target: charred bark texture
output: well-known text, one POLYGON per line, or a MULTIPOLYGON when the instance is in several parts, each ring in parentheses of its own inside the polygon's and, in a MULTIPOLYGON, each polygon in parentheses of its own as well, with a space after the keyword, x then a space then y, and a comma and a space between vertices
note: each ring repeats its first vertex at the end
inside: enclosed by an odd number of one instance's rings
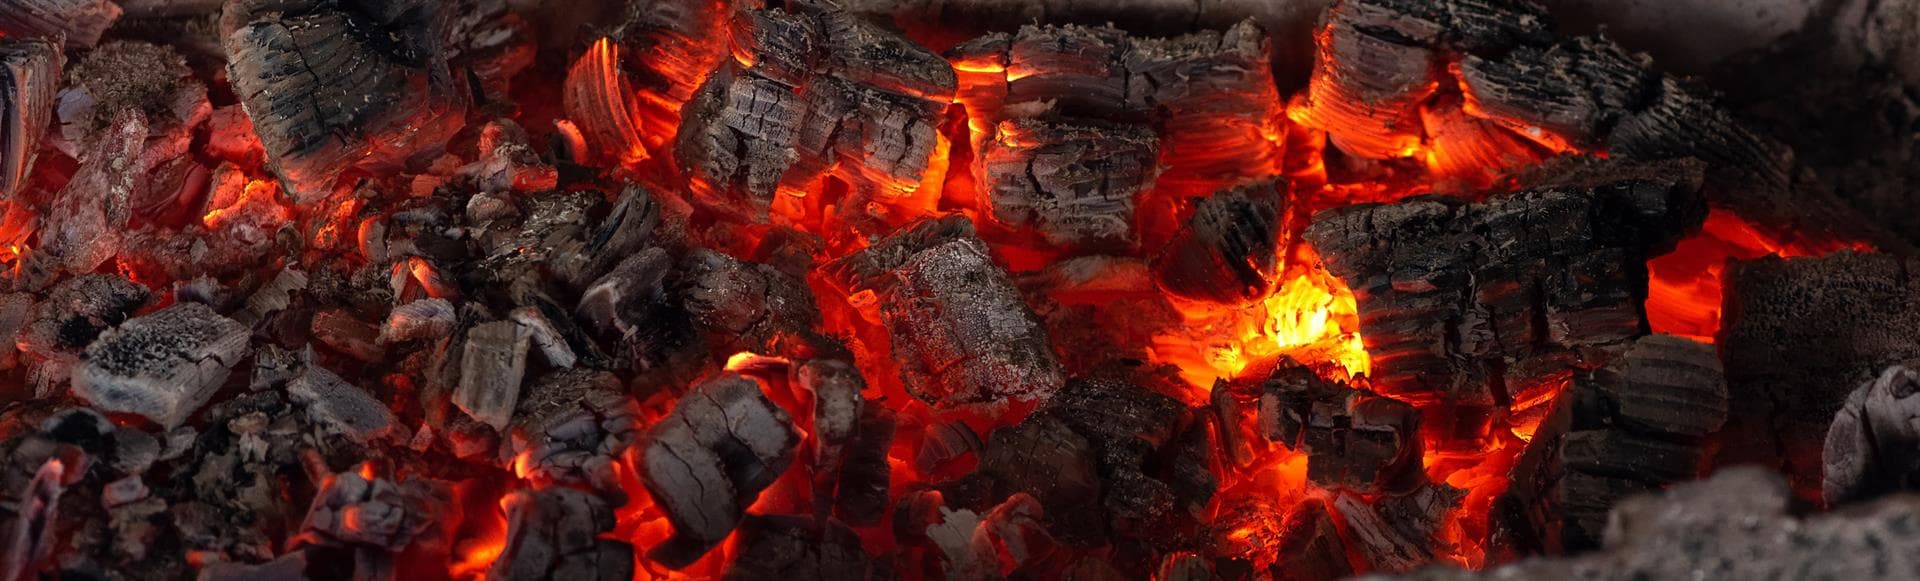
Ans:
POLYGON ((1308 455, 1308 479, 1323 486, 1350 490, 1366 494, 1410 492, 1425 480, 1420 468, 1421 446, 1418 438, 1419 414, 1412 405, 1361 389, 1327 382, 1308 368, 1286 357, 1263 386, 1259 410, 1260 426, 1267 439, 1308 455))
POLYGON ((770 401, 753 379, 728 374, 699 385, 681 398, 670 415, 655 425, 646 439, 641 477, 654 500, 666 513, 675 533, 666 543, 648 550, 648 557, 670 567, 683 567, 693 562, 728 536, 745 513, 746 507, 792 463, 800 437, 788 413, 770 401))
MULTIPOLYGON (((55 97, 63 64, 63 50, 51 41, 38 39, 9 39, 0 43, 0 199, 10 199, 21 190, 37 156, 41 140, 53 116, 55 97)), ((0 29, 7 29, 4 18, 0 16, 0 29)), ((0 8, 1 13, 22 8, 0 8)))

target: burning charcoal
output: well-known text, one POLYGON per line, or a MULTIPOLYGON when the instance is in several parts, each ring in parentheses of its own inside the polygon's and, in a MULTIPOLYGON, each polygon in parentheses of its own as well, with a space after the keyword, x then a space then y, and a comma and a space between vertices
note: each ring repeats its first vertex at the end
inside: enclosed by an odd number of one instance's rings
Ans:
POLYGON ((920 187, 940 146, 939 127, 956 86, 954 74, 946 61, 893 32, 840 11, 808 9, 792 15, 778 10, 739 12, 734 23, 737 60, 724 60, 687 105, 675 152, 680 166, 690 170, 696 194, 709 206, 764 220, 778 190, 812 188, 829 172, 848 184, 859 199, 883 199, 909 195, 920 187))
POLYGON ((292 304, 292 293, 306 290, 309 280, 306 272, 296 269, 288 268, 280 271, 271 279, 246 298, 244 311, 236 314, 236 319, 248 323, 262 319, 266 316, 284 309, 292 304))
POLYGON ((992 261, 983 242, 967 236, 914 253, 893 270, 881 300, 891 306, 881 314, 891 332, 895 352, 902 360, 902 378, 910 393, 941 408, 1001 406, 1010 401, 1046 401, 1065 381, 1041 326, 1021 300, 1010 280, 992 261))
POLYGON ((835 491, 833 513, 842 521, 857 525, 873 524, 881 519, 887 509, 892 472, 889 454, 898 425, 894 413, 884 407, 872 406, 863 409, 857 431, 859 436, 849 445, 840 468, 835 491))
MULTIPOLYGON (((11 199, 24 185, 39 150, 40 141, 52 117, 56 91, 59 87, 59 72, 62 68, 62 49, 53 42, 42 39, 9 39, 0 42, 0 199, 11 199)), ((17 4, 12 8, 0 7, 0 31, 11 28, 6 22, 5 11, 22 9, 17 4)), ((101 4, 112 6, 103 0, 101 4)))
POLYGON ((88 348, 73 375, 73 393, 104 410, 142 415, 168 428, 178 426, 202 406, 225 381, 232 367, 248 354, 249 329, 197 303, 182 303, 133 320, 106 332, 88 348))
POLYGON ((539 153, 531 147, 526 131, 510 120, 503 119, 486 123, 477 146, 480 153, 480 160, 460 170, 461 175, 477 187, 480 192, 512 192, 527 193, 553 190, 558 183, 558 172, 539 157, 539 153))
POLYGON ((1217 579, 1212 562, 1202 556, 1188 552, 1174 552, 1163 557, 1152 579, 1172 581, 1210 581, 1217 579))
POLYGON ((1395 204, 1349 206, 1321 213, 1303 235, 1320 252, 1330 273, 1343 279, 1354 291, 1359 306, 1360 330, 1374 364, 1374 385, 1385 395, 1438 396, 1444 402, 1472 407, 1502 407, 1538 396, 1573 353, 1600 354, 1618 350, 1645 327, 1646 259, 1669 245, 1698 218, 1697 182, 1684 175, 1627 175, 1615 183, 1561 183, 1463 206, 1437 198, 1414 198, 1395 204))
POLYGON ((603 501, 588 493, 568 488, 553 488, 544 490, 515 492, 502 502, 508 513, 507 543, 486 577, 508 581, 573 580, 625 581, 634 575, 633 549, 628 543, 602 537, 616 525, 613 510, 603 501))
POLYGON ((1605 132, 1640 103, 1636 102, 1657 80, 1657 75, 1646 69, 1647 64, 1605 39, 1579 39, 1547 47, 1520 47, 1495 59, 1467 55, 1459 65, 1462 88, 1480 115, 1536 140, 1586 148, 1600 146, 1605 132))
POLYGON ((818 323, 819 314, 811 293, 802 281, 793 278, 768 265, 744 262, 714 251, 702 249, 691 252, 681 262, 681 294, 694 326, 705 333, 716 351, 768 351, 774 340, 781 335, 808 332, 818 323))
POLYGON ((1059 536, 1080 541, 1093 541, 1101 537, 1105 528, 1102 500, 1102 483, 1092 444, 1063 421, 1053 416, 1036 414, 1020 424, 994 431, 981 458, 978 470, 998 483, 1003 490, 1031 495, 1046 509, 1047 530, 1059 536))
POLYGON ((980 580, 1005 578, 1009 570, 1042 559, 1054 544, 1041 525, 1045 515, 1043 504, 1027 493, 1014 493, 983 517, 969 510, 950 510, 940 506, 941 520, 925 529, 926 536, 939 548, 944 559, 942 568, 948 579, 980 580))
POLYGON ((824 521, 819 525, 804 517, 755 515, 747 518, 740 527, 739 551, 730 562, 723 579, 730 581, 803 581, 858 580, 870 578, 874 568, 855 531, 833 521, 824 521))
POLYGON ((363 389, 349 383, 325 368, 309 365, 302 374, 288 383, 287 392, 291 399, 306 407, 307 418, 316 425, 323 426, 329 431, 343 434, 353 441, 363 445, 386 436, 399 427, 399 421, 388 407, 363 389))
MULTIPOLYGON (((136 110, 115 113, 104 135, 97 139, 83 157, 82 167, 54 200, 41 236, 41 247, 31 254, 29 260, 45 261, 65 272, 79 274, 93 271, 120 250, 121 232, 131 215, 130 195, 141 170, 137 165, 148 130, 144 115, 136 110)), ((47 282, 39 272, 28 272, 28 283, 37 289, 47 282)))
POLYGON ((1891 365, 1920 366, 1920 344, 1910 339, 1920 335, 1920 284, 1904 273, 1920 271, 1920 262, 1888 255, 1843 252, 1819 258, 1767 259, 1733 263, 1725 278, 1727 310, 1719 345, 1726 365, 1731 411, 1724 431, 1716 438, 1721 447, 1715 465, 1758 463, 1781 468, 1798 493, 1813 501, 1821 485, 1823 469, 1821 455, 1828 432, 1852 391, 1891 365))
POLYGON ((441 338, 450 335, 455 325, 456 314, 453 305, 444 299, 430 298, 415 301, 393 308, 380 331, 377 341, 382 344, 389 344, 441 338))
POLYGON ((1148 473, 1150 460, 1173 439, 1187 419, 1187 409, 1178 401, 1129 382, 1111 380, 1075 379, 1069 381, 1042 412, 1058 418, 1087 440, 1095 456, 1105 491, 1103 499, 1107 516, 1118 522, 1155 522, 1171 513, 1176 503, 1175 495, 1170 485, 1148 473))
POLYGON ((1273 136, 1282 132, 1284 102, 1276 89, 1267 34, 1252 21, 1246 19, 1222 31, 1205 30, 1170 39, 1134 38, 1123 60, 1129 77, 1127 98, 1132 109, 1155 111, 1159 121, 1159 165, 1165 168, 1155 181, 1157 189, 1204 193, 1271 177, 1280 166, 1283 151, 1273 136))
POLYGON ((1447 543, 1437 536, 1447 514, 1459 506, 1467 491, 1440 483, 1428 483, 1409 493, 1385 496, 1371 500, 1353 493, 1341 493, 1335 500, 1335 508, 1346 520, 1350 549, 1360 555, 1377 570, 1387 572, 1404 572, 1433 561, 1435 556, 1448 549, 1447 543))
POLYGON ((1917 415, 1915 409, 1920 400, 1910 397, 1920 390, 1920 374, 1901 366, 1892 366, 1877 378, 1862 385, 1848 396, 1829 430, 1823 452, 1823 498, 1830 506, 1870 498, 1909 487, 1920 469, 1920 428, 1911 420, 1917 415))
POLYGON ((397 552, 411 544, 435 525, 430 487, 424 481, 411 479, 403 483, 383 478, 368 478, 359 472, 350 471, 332 475, 316 494, 301 526, 301 532, 289 543, 295 547, 314 545, 327 546, 356 545, 397 552))
POLYGON ((1277 181, 1223 190, 1200 201, 1187 221, 1168 246, 1153 261, 1155 279, 1161 288, 1180 297, 1224 303, 1241 303, 1264 297, 1277 277, 1282 224, 1287 221, 1286 206, 1290 189, 1277 181))
POLYGON ((64 38, 68 48, 86 48, 96 45, 104 33, 123 13, 122 8, 111 0, 17 0, 0 7, 0 34, 10 37, 17 36, 56 38, 64 38))
POLYGON ((545 375, 531 385, 519 403, 507 436, 508 451, 513 455, 516 473, 522 478, 542 485, 557 482, 584 482, 602 491, 619 491, 619 484, 612 464, 622 457, 639 435, 639 410, 618 379, 609 373, 582 369, 566 369, 545 375))
POLYGON ((1420 485, 1423 475, 1420 469, 1421 447, 1418 434, 1419 415, 1412 405, 1367 391, 1326 382, 1309 368, 1285 358, 1265 384, 1259 411, 1260 424, 1267 438, 1308 455, 1308 479, 1316 483, 1371 494, 1379 492, 1402 493, 1420 485))
POLYGON ((918 221, 872 244, 861 251, 846 255, 824 266, 828 279, 844 293, 850 296, 864 293, 878 293, 893 284, 892 273, 920 253, 954 240, 977 237, 973 223, 963 216, 958 215, 918 221))
POLYGON ((4 529, 0 529, 0 542, 4 542, 5 551, 0 551, 0 573, 16 579, 28 577, 49 559, 55 546, 60 500, 67 487, 75 482, 69 475, 69 469, 61 459, 51 458, 42 463, 18 501, 18 506, 4 529))
POLYGON ((344 168, 390 165, 424 151, 440 148, 458 128, 466 107, 465 88, 449 74, 442 46, 444 15, 436 3, 409 0, 399 5, 368 6, 342 0, 243 0, 227 7, 222 24, 230 80, 267 151, 268 160, 296 200, 310 203, 330 193, 333 181, 344 168))
POLYGON ((1527 448, 1510 472, 1511 485, 1495 502, 1491 546, 1517 554, 1559 553, 1597 547, 1610 510, 1623 498, 1694 478, 1708 447, 1707 440, 1727 418, 1727 390, 1713 346, 1674 336, 1653 335, 1640 338, 1604 368, 1577 375, 1569 392, 1556 399, 1555 408, 1535 431, 1527 448))
POLYGON ((15 356, 27 326, 32 323, 32 317, 35 311, 35 304, 33 295, 26 293, 0 293, 0 370, 12 368, 15 362, 15 356))
POLYGON ((366 363, 373 363, 383 360, 385 353, 384 346, 377 342, 379 330, 370 324, 359 320, 341 309, 331 309, 314 314, 312 321, 312 335, 315 340, 335 351, 366 363))
POLYGON ((521 393, 531 339, 530 335, 523 326, 511 321, 497 321, 480 324, 468 331, 460 360, 461 370, 459 384, 452 394, 453 402, 473 418, 498 430, 504 430, 510 421, 521 393))
POLYGON ((649 558, 675 569, 692 563, 726 537, 738 523, 748 505, 790 465, 800 438, 788 413, 769 400, 754 380, 737 375, 724 375, 701 384, 681 398, 670 415, 656 424, 646 439, 641 478, 656 503, 663 508, 675 532, 668 541, 647 551, 649 558))
POLYGON ((1026 118, 1003 121, 981 153, 988 199, 995 221, 1011 229, 1035 229, 1050 244, 1068 247, 1125 248, 1137 243, 1133 227, 1137 198, 1152 188, 1157 172, 1157 137, 1144 127, 1080 121, 1052 121, 1026 118))
POLYGON ((1269 569, 1277 581, 1307 581, 1344 578, 1353 574, 1352 566, 1348 561, 1346 549, 1327 503, 1316 498, 1301 502, 1287 517, 1282 527, 1283 532, 1275 565, 1269 569))
POLYGON ((816 359, 795 368, 793 374, 801 390, 812 395, 813 424, 815 437, 813 465, 816 514, 824 514, 839 496, 848 508, 864 517, 877 518, 885 506, 886 474, 891 470, 885 463, 885 446, 872 446, 871 442, 884 441, 890 444, 894 427, 890 418, 879 417, 881 409, 867 410, 862 393, 867 386, 857 369, 844 361, 816 359), (848 464, 852 452, 869 452, 878 449, 881 457, 878 467, 867 463, 848 464), (846 495, 836 495, 836 488, 842 486, 842 473, 846 469, 866 478, 847 484, 846 495), (873 504, 871 494, 861 494, 861 487, 879 486, 878 505, 873 504), (886 434, 867 433, 862 429, 872 427, 886 434), (877 469, 877 474, 861 473, 877 469))
POLYGON ((916 466, 923 472, 932 472, 952 461, 968 455, 978 453, 985 445, 979 435, 963 422, 953 421, 935 423, 926 429, 923 441, 916 458, 916 466))
POLYGON ((578 359, 563 333, 536 307, 523 307, 510 312, 510 319, 521 327, 528 336, 532 347, 536 348, 549 365, 565 368, 572 367, 578 359))
POLYGON ((619 47, 608 39, 601 39, 570 67, 564 84, 563 105, 570 120, 574 122, 587 149, 581 160, 605 163, 633 164, 651 156, 644 142, 639 124, 643 122, 638 100, 629 101, 635 95, 626 75, 619 70, 620 63, 619 47))

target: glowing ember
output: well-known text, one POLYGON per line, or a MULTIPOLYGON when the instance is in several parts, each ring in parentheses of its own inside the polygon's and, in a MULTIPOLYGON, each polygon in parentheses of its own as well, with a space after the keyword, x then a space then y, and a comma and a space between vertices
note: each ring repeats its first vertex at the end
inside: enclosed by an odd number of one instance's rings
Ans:
POLYGON ((1731 212, 1721 209, 1712 209, 1699 233, 1682 241, 1672 252, 1649 262, 1650 277, 1647 304, 1648 317, 1654 332, 1687 336, 1712 343, 1721 328, 1722 279, 1728 260, 1749 260, 1767 256, 1789 257, 1818 256, 1845 249, 1865 252, 1872 248, 1862 243, 1803 241, 1790 241, 1764 233, 1731 212))

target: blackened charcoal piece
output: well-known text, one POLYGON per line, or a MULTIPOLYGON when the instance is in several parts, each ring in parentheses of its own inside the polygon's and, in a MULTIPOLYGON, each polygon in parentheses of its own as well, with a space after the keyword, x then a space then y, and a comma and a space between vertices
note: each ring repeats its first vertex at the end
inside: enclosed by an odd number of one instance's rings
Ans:
POLYGON ((35 304, 27 326, 23 329, 19 343, 25 351, 43 354, 61 353, 76 354, 92 342, 104 331, 120 324, 151 299, 153 293, 149 289, 120 276, 104 274, 88 274, 63 281, 49 290, 42 300, 35 304))
POLYGON ((121 7, 111 0, 14 0, 0 7, 0 34, 9 37, 30 37, 63 38, 67 46, 73 48, 88 48, 98 43, 103 35, 123 14, 121 7))
POLYGON ((296 200, 310 203, 330 193, 333 180, 346 168, 396 165, 417 153, 443 147, 446 139, 459 129, 467 103, 465 86, 449 73, 442 44, 446 15, 438 3, 414 0, 374 4, 345 0, 245 0, 228 5, 222 24, 230 80, 266 149, 268 161, 296 200))
POLYGON ((1166 554, 1161 560, 1153 579, 1172 581, 1210 581, 1217 578, 1213 563, 1203 556, 1189 552, 1182 551, 1166 554))
MULTIPOLYGON (((813 463, 816 516, 828 513, 835 502, 850 450, 864 437, 862 428, 866 427, 867 407, 862 392, 867 385, 855 367, 843 361, 818 358, 796 367, 792 373, 801 392, 811 394, 814 432, 813 463)), ((886 431, 886 441, 891 441, 892 425, 879 426, 886 431)), ((886 482, 880 481, 883 491, 886 482)), ((887 468, 881 467, 883 475, 887 468)))
POLYGON ((881 295, 883 303, 891 306, 881 313, 891 334, 895 355, 901 359, 902 380, 911 394, 940 408, 977 407, 994 408, 1012 401, 1046 401, 1064 382, 1063 373, 1043 329, 1000 267, 993 263, 984 244, 978 238, 960 238, 915 254, 892 272, 893 284, 881 295))
POLYGON ((950 241, 977 236, 973 224, 964 216, 955 215, 920 220, 874 243, 862 250, 835 260, 822 267, 827 279, 843 293, 850 296, 862 293, 877 293, 893 285, 891 273, 904 265, 917 254, 950 241))
POLYGON ((1830 505, 1838 505, 1909 488, 1920 478, 1920 425, 1914 421, 1920 414, 1920 398, 1912 397, 1920 391, 1920 374, 1902 366, 1893 366, 1849 395, 1829 429, 1823 452, 1823 499, 1830 505))
POLYGON ((1357 296, 1361 332, 1374 362, 1376 390, 1386 395, 1435 396, 1449 402, 1478 407, 1501 406, 1530 399, 1552 384, 1544 376, 1564 370, 1570 354, 1593 357, 1617 350, 1645 329, 1646 260, 1669 246, 1701 216, 1697 182, 1686 176, 1633 176, 1611 184, 1559 185, 1496 197, 1482 203, 1461 205, 1444 199, 1423 197, 1386 205, 1354 205, 1321 213, 1303 235, 1320 253, 1329 272, 1345 281, 1357 296))
POLYGON ((1308 455, 1308 479, 1316 483, 1369 494, 1406 492, 1422 484, 1423 474, 1420 469, 1421 445, 1418 437, 1419 415, 1412 405, 1367 391, 1323 380, 1310 369, 1286 357, 1263 386, 1259 412, 1260 426, 1268 439, 1308 455))
POLYGON ((1725 278, 1727 308, 1720 343, 1726 367, 1731 409, 1728 423, 1717 439, 1721 446, 1715 464, 1759 463, 1783 469, 1795 491, 1811 500, 1820 488, 1823 469, 1821 455, 1827 433, 1852 390, 1892 365, 1920 366, 1920 344, 1911 339, 1920 335, 1920 286, 1909 273, 1920 272, 1920 261, 1888 255, 1844 252, 1818 258, 1766 259, 1733 263, 1725 278))
POLYGON ((365 363, 376 363, 385 358, 385 346, 378 342, 379 329, 369 323, 360 320, 343 309, 330 309, 314 314, 311 323, 311 335, 314 340, 334 351, 365 363))
POLYGON ((629 185, 624 188, 618 201, 587 238, 583 251, 590 258, 583 268, 576 270, 556 269, 563 280, 575 287, 583 287, 609 272, 624 259, 644 251, 650 246, 672 247, 681 242, 687 216, 692 210, 681 200, 668 194, 656 193, 637 185, 629 185))
POLYGON ((810 10, 824 39, 824 66, 831 75, 853 82, 898 95, 928 99, 944 99, 950 97, 956 84, 955 73, 947 61, 913 41, 868 19, 846 11, 832 9, 810 10))
POLYGON ((1124 60, 1130 109, 1154 112, 1163 172, 1156 181, 1156 189, 1203 193, 1270 177, 1279 167, 1284 151, 1278 142, 1285 103, 1276 89, 1267 34, 1250 19, 1221 31, 1203 30, 1170 39, 1133 38, 1124 60))
POLYGON ((1286 182, 1271 181, 1223 190, 1198 202, 1192 214, 1167 247, 1154 258, 1152 265, 1156 281, 1162 289, 1184 298, 1224 303, 1238 303, 1264 297, 1277 277, 1282 228, 1288 217, 1286 182))
POLYGON ((740 527, 739 552, 735 554, 722 578, 729 581, 798 581, 857 580, 868 579, 875 570, 857 534, 847 526, 831 520, 816 522, 804 517, 783 515, 765 516, 755 515, 746 519, 740 527))
POLYGON ((199 303, 183 303, 134 319, 104 333, 88 348, 73 373, 73 393, 103 410, 142 415, 168 428, 179 426, 216 392, 234 366, 248 354, 249 329, 199 303))
POLYGON ((1429 483, 1411 492, 1372 499, 1353 493, 1340 493, 1335 500, 1334 507, 1346 520, 1349 541, 1348 548, 1372 565, 1375 570, 1386 572, 1404 572, 1433 561, 1436 556, 1449 549, 1449 544, 1437 536, 1447 514, 1458 508, 1468 491, 1454 488, 1443 483, 1429 483))
POLYGON ((250 324, 286 308, 292 304, 293 293, 306 290, 310 277, 303 271, 292 268, 286 268, 275 274, 274 278, 263 284, 244 300, 244 310, 235 314, 236 320, 250 324))
POLYGON ((638 406, 625 393, 620 380, 609 373, 584 369, 567 369, 549 373, 531 384, 520 401, 506 439, 516 472, 520 477, 542 485, 560 482, 586 483, 602 491, 619 491, 613 465, 639 436, 638 406))
MULTIPOLYGON (((149 133, 145 116, 136 109, 117 112, 102 135, 93 142, 85 154, 80 168, 52 202, 40 235, 40 246, 27 256, 29 262, 48 262, 48 267, 74 274, 92 272, 121 250, 120 242, 131 213, 130 196, 142 169, 137 165, 149 133)), ((49 281, 47 272, 30 264, 25 274, 29 287, 37 288, 49 281)))
MULTIPOLYGON (((68 149, 87 143, 118 113, 127 110, 140 110, 151 127, 150 151, 140 163, 143 170, 154 170, 157 163, 186 156, 195 127, 211 118, 212 110, 205 85, 196 79, 185 58, 170 47, 134 41, 112 41, 93 49, 68 72, 68 85, 60 95, 61 102, 56 111, 68 149)), ((153 192, 157 197, 139 206, 147 207, 172 201, 170 193, 153 192)))
POLYGON ((1133 226, 1138 198, 1152 188, 1158 169, 1157 136, 1146 127, 1077 120, 1050 120, 1020 118, 1003 121, 996 127, 996 135, 981 150, 984 183, 994 220, 1011 229, 1034 229, 1050 244, 1067 247, 1126 248, 1136 243, 1133 226))
POLYGON ((329 432, 338 433, 359 444, 364 445, 392 433, 399 425, 399 421, 388 407, 365 390, 348 382, 325 368, 309 365, 302 374, 288 382, 287 391, 291 400, 304 406, 308 420, 329 432))
POLYGON ((645 337, 657 332, 657 321, 667 307, 668 295, 668 278, 673 272, 673 260, 663 248, 649 248, 623 259, 613 269, 585 288, 574 314, 585 326, 604 335, 629 340, 645 337))
POLYGON ((617 581, 631 579, 635 571, 633 547, 627 543, 605 537, 615 526, 614 512, 607 503, 590 493, 570 488, 555 488, 511 493, 502 503, 508 513, 508 528, 505 546, 486 577, 511 581, 584 580, 617 581))
POLYGON ((512 321, 495 321, 480 324, 467 331, 462 349, 459 382, 452 394, 452 402, 474 419, 503 431, 511 420, 521 393, 532 335, 521 325, 512 321))
POLYGON ((1022 26, 1006 44, 1007 104, 1051 102, 1058 113, 1074 117, 1111 118, 1126 112, 1126 80, 1122 60, 1128 45, 1127 34, 1113 27, 1057 26, 1022 26))
POLYGON ((1036 414, 1019 424, 994 431, 981 458, 978 471, 997 482, 1001 491, 1029 494, 1045 508, 1047 529, 1055 535, 1078 542, 1094 542, 1103 535, 1106 528, 1102 505, 1102 481, 1092 444, 1065 422, 1051 415, 1036 414))
POLYGON ((1130 522, 1155 522, 1172 514, 1179 501, 1171 485, 1150 473, 1150 460, 1177 435, 1188 418, 1187 408, 1178 401, 1131 382, 1103 379, 1075 379, 1069 381, 1043 411, 1065 423, 1089 442, 1106 491, 1103 501, 1109 518, 1130 522))
POLYGON ((933 472, 948 463, 984 449, 985 444, 977 433, 963 422, 955 421, 934 423, 926 428, 923 441, 915 460, 916 466, 923 472, 933 472))
POLYGON ((768 265, 745 262, 712 250, 700 249, 689 253, 680 263, 681 289, 684 307, 695 327, 706 335, 717 352, 764 351, 779 335, 809 332, 818 322, 819 314, 811 292, 804 283, 768 265))
POLYGON ((704 382, 682 397, 668 416, 655 425, 646 438, 641 478, 656 503, 664 510, 675 531, 670 539, 648 551, 649 558, 675 569, 692 563, 728 536, 757 496, 792 464, 800 437, 788 413, 768 399, 756 381, 732 373, 704 382))
POLYGON ((842 521, 857 525, 875 524, 883 517, 888 506, 891 472, 889 454, 899 423, 892 411, 880 406, 863 407, 858 428, 858 437, 848 446, 835 484, 833 514, 842 521))
POLYGON ((1521 47, 1493 59, 1469 55, 1460 62, 1459 73, 1462 89, 1477 114, 1540 142, 1591 149, 1603 145, 1606 136, 1622 118, 1641 106, 1642 95, 1659 82, 1658 76, 1647 68, 1647 64, 1606 39, 1580 38, 1546 47, 1521 47))
POLYGON ((708 203, 750 217, 764 216, 772 204, 778 184, 799 156, 795 146, 807 109, 805 101, 791 87, 774 80, 736 74, 724 66, 711 76, 682 111, 688 121, 680 132, 675 151, 680 164, 693 172, 697 190, 712 192, 701 196, 708 203))
MULTIPOLYGON (((0 42, 0 199, 10 199, 23 187, 52 116, 63 58, 62 48, 49 40, 8 38, 0 42)), ((9 28, 4 22, 6 10, 21 10, 18 4, 9 4, 15 8, 0 7, 0 31, 9 28)), ((110 2, 101 0, 100 4, 111 6, 110 2)))
POLYGON ((1310 581, 1345 578, 1353 574, 1352 566, 1348 561, 1346 548, 1327 503, 1317 498, 1300 502, 1287 516, 1281 527, 1283 531, 1276 560, 1269 570, 1277 581, 1310 581))
POLYGON ((357 545, 386 549, 397 553, 422 537, 435 523, 430 485, 420 479, 398 482, 382 477, 369 479, 356 470, 334 474, 325 480, 309 508, 298 535, 291 541, 294 546, 315 545, 330 546, 357 545))

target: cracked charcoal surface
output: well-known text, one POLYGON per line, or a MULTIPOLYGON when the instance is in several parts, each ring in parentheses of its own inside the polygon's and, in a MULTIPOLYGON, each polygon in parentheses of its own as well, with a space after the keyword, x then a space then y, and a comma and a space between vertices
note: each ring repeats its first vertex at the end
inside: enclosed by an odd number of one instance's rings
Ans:
POLYGON ((87 349, 74 373, 74 392, 105 410, 141 414, 167 427, 177 426, 206 402, 225 379, 230 369, 249 352, 247 328, 199 303, 182 303, 146 316, 138 317, 104 334, 87 349))

